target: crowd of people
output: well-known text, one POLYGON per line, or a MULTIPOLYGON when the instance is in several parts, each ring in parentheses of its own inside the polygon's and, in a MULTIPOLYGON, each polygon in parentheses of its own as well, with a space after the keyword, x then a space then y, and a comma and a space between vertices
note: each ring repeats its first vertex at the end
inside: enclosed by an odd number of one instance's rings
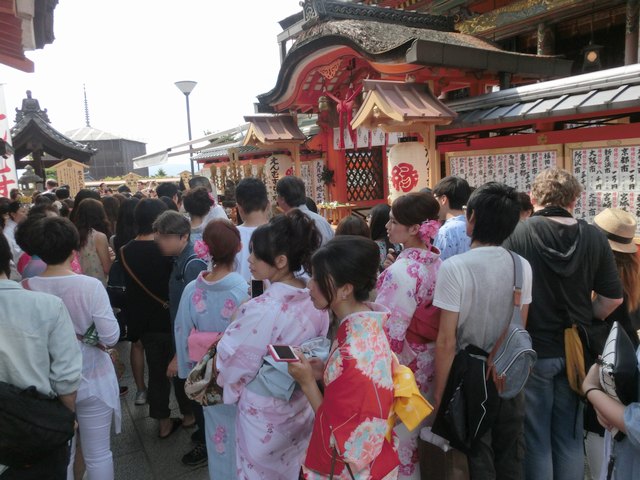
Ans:
POLYGON ((122 370, 112 347, 119 342, 130 342, 130 364, 136 387, 134 405, 147 405, 162 440, 182 428, 194 429, 181 461, 188 466, 208 464, 211 479, 419 479, 430 462, 446 466, 445 456, 427 458, 422 443, 447 444, 438 434, 437 422, 453 405, 448 395, 460 352, 491 352, 500 344, 515 304, 538 357, 523 390, 510 398, 496 395, 480 407, 491 420, 464 453, 466 479, 584 480, 585 457, 592 479, 640 479, 640 398, 621 400, 601 385, 602 349, 614 321, 637 348, 640 325, 640 263, 635 242, 636 217, 620 209, 604 209, 591 225, 571 215, 581 190, 578 180, 562 169, 549 169, 536 176, 530 196, 496 181, 472 188, 462 177, 446 177, 433 187, 372 208, 369 217, 348 216, 334 229, 308 202, 303 181, 292 175, 278 180, 275 206, 270 203, 265 185, 256 178, 243 178, 236 187, 237 225, 230 221, 205 177, 192 177, 187 190, 171 183, 114 192, 103 184, 97 190, 83 189, 72 198, 67 187, 52 183, 28 205, 20 201, 19 192, 0 202, 3 234, 0 244, 0 381, 25 389, 32 386, 76 412, 77 431, 71 444, 61 445, 31 465, 0 466, 0 479, 70 479, 113 480, 111 440, 120 430, 120 398, 129 392, 118 384, 122 370), (412 371, 418 391, 435 409, 414 428, 393 420, 401 365, 412 371), (216 402, 195 401, 188 393, 192 373, 205 353, 211 353, 209 387, 221 392, 216 402), (292 346, 295 356, 284 364, 270 353, 273 345, 292 346), (566 344, 579 329, 581 362, 566 344), (173 390, 181 417, 173 417, 169 406, 173 390), (574 375, 577 363, 583 374, 574 375))

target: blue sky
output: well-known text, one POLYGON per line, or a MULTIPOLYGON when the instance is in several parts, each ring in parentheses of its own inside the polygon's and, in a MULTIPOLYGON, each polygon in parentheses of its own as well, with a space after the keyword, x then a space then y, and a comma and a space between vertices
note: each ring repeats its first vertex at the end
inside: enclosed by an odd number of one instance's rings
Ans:
MULTIPOLYGON (((214 131, 230 128, 244 122, 242 116, 252 113, 256 95, 270 90, 275 84, 279 68, 279 55, 276 37, 281 30, 278 21, 300 10, 299 0, 184 0, 180 1, 156 0, 61 0, 55 11, 55 42, 41 50, 26 53, 35 62, 35 73, 27 74, 0 64, 0 83, 4 83, 6 102, 10 112, 19 107, 27 89, 31 89, 43 108, 48 108, 52 125, 63 132, 84 126, 83 84, 86 84, 92 127, 145 142, 150 153, 187 140, 185 98, 173 84, 179 80, 194 80, 199 83, 190 97, 193 137, 197 138, 206 130, 214 131)), ((165 171, 178 172, 188 167, 188 158, 173 158, 165 171)))

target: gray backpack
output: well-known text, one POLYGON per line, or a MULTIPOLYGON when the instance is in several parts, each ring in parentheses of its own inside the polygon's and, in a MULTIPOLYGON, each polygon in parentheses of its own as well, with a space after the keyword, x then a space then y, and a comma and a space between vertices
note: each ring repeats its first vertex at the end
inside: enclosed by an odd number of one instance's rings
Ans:
POLYGON ((499 395, 503 399, 512 399, 521 392, 527 381, 537 358, 537 353, 533 350, 531 337, 524 327, 521 316, 521 304, 520 300, 523 282, 522 263, 520 257, 513 252, 509 251, 514 263, 514 305, 512 315, 507 325, 498 339, 487 360, 488 367, 487 372, 487 379, 491 375, 499 395))

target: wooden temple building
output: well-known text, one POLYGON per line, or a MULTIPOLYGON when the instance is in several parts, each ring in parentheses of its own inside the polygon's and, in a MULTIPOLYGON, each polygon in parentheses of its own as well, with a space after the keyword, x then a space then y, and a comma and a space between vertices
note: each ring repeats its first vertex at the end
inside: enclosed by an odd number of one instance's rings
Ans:
POLYGON ((15 123, 11 130, 12 143, 14 151, 14 158, 17 168, 23 168, 27 165, 31 165, 38 177, 45 178, 45 168, 52 167, 61 160, 68 159, 74 160, 86 165, 97 150, 92 147, 74 140, 61 133, 52 126, 46 109, 41 108, 38 100, 33 98, 31 92, 27 91, 27 96, 22 102, 21 108, 16 110, 15 123))
POLYGON ((558 165, 574 172, 585 187, 576 214, 589 218, 606 206, 622 206, 640 216, 640 189, 636 181, 640 149, 640 65, 638 61, 638 0, 585 2, 577 0, 363 0, 359 1, 305 0, 301 11, 280 22, 283 30, 278 37, 281 54, 280 71, 274 89, 258 96, 255 115, 246 117, 248 127, 243 139, 198 153, 198 162, 213 166, 212 174, 222 185, 226 176, 260 175, 273 185, 279 176, 294 173, 302 177, 315 201, 333 201, 364 209, 398 195, 432 185, 447 174, 461 175, 474 186, 495 179, 527 192, 535 175, 544 168, 558 165), (299 127, 304 122, 314 122, 315 130, 303 132, 299 127))
POLYGON ((84 127, 65 132, 65 136, 74 141, 92 148, 96 151, 87 165, 88 169, 87 175, 94 179, 102 179, 106 177, 116 177, 123 176, 131 172, 146 178, 149 174, 148 168, 135 169, 133 165, 133 158, 146 154, 146 144, 141 141, 128 138, 98 129, 88 124, 84 127))

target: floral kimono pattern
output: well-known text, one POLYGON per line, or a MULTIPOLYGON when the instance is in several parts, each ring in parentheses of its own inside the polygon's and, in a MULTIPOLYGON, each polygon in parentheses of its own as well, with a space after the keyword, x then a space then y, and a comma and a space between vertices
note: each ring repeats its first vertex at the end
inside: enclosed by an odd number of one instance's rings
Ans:
MULTIPOLYGON (((384 327, 392 349, 397 355, 400 363, 409 367, 414 372, 417 384, 424 397, 432 403, 433 399, 432 385, 435 373, 435 342, 420 344, 409 342, 406 338, 406 333, 416 309, 420 305, 432 303, 438 270, 441 264, 438 250, 434 248, 430 250, 409 248, 399 254, 396 261, 381 274, 378 280, 376 302, 390 309, 390 316, 384 327)), ((417 443, 420 428, 416 428, 413 432, 409 433, 403 425, 398 425, 395 430, 399 440, 398 452, 401 463, 399 478, 420 479, 417 443)))
POLYGON ((176 345, 176 352, 178 363, 178 376, 184 379, 195 365, 189 360, 188 349, 188 337, 192 329, 208 332, 224 332, 231 322, 232 317, 240 305, 249 299, 247 284, 243 277, 234 272, 215 282, 208 282, 205 278, 209 272, 200 272, 197 279, 187 285, 182 294, 175 321, 174 330, 176 345))
MULTIPOLYGON (((231 273, 220 280, 210 283, 205 278, 208 272, 201 272, 197 279, 187 285, 183 292, 176 317, 174 329, 176 344, 176 353, 178 361, 178 376, 185 379, 193 365, 189 359, 187 342, 189 334, 193 328, 202 331, 220 332, 225 331, 238 307, 249 299, 246 282, 242 276, 236 273, 231 273)), ((235 435, 235 423, 236 409, 235 405, 217 405, 204 408, 205 430, 210 478, 216 480, 235 478, 236 470, 235 435)))
POLYGON ((313 423, 313 411, 301 390, 295 391, 289 401, 261 395, 245 387, 256 377, 270 344, 284 344, 296 346, 307 340, 327 334, 329 323, 328 313, 315 309, 309 296, 309 290, 297 288, 279 282, 271 285, 264 294, 242 305, 235 320, 226 331, 218 346, 217 352, 218 384, 223 387, 225 404, 237 404, 236 429, 236 446, 237 478, 244 480, 297 480, 313 423))
POLYGON ((312 435, 303 468, 304 478, 312 480, 329 478, 334 454, 332 444, 337 449, 334 479, 351 480, 344 461, 348 462, 356 479, 395 479, 397 475, 398 458, 393 446, 386 438, 388 431, 388 422, 394 399, 394 390, 392 372, 392 353, 382 325, 388 317, 388 311, 382 306, 370 303, 372 311, 355 313, 343 319, 338 329, 336 338, 324 372, 324 399, 317 412, 312 435))
POLYGON ((205 431, 208 459, 209 480, 220 480, 235 479, 237 470, 236 463, 236 456, 235 439, 236 435, 235 426, 237 411, 236 405, 222 405, 208 406, 203 408, 205 423, 205 431))

